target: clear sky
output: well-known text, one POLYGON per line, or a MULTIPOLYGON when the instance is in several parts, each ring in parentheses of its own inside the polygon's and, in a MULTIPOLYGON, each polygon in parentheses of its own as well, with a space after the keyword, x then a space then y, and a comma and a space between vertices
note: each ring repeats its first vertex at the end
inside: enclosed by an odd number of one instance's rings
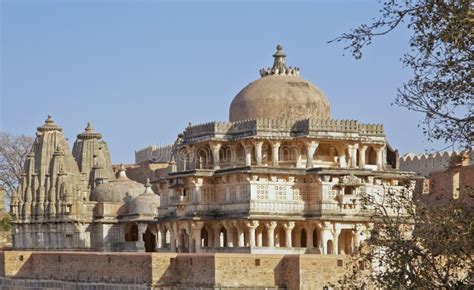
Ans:
POLYGON ((387 37, 378 39, 367 49, 362 60, 354 60, 341 44, 326 44, 330 40, 377 15, 379 7, 376 1, 125 1, 79 1, 1 0, 1 97, 0 130, 18 134, 34 134, 37 126, 42 125, 48 114, 52 114, 56 122, 63 127, 71 143, 90 120, 108 143, 114 163, 134 161, 134 151, 150 144, 170 144, 189 122, 196 124, 216 120, 227 120, 229 104, 234 96, 246 85, 259 77, 258 69, 271 66, 276 44, 281 43, 287 55, 287 64, 301 67, 301 76, 313 82, 327 94, 334 118, 384 124, 389 143, 403 154, 410 151, 418 152, 443 146, 427 142, 417 125, 422 116, 391 105, 399 86, 410 77, 410 72, 402 67, 400 59, 407 48, 409 32, 400 28, 387 37))

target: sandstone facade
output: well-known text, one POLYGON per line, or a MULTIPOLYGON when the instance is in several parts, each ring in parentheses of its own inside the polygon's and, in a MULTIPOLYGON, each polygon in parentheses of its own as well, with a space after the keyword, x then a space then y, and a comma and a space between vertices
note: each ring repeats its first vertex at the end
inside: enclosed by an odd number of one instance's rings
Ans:
POLYGON ((230 110, 229 122, 214 122, 186 127, 172 146, 152 147, 136 152, 137 162, 129 171, 140 183, 128 178, 123 165, 114 176, 107 145, 90 124, 78 137, 71 152, 60 127, 49 117, 38 130, 36 141, 25 165, 25 171, 18 191, 12 200, 14 249, 124 251, 154 251, 168 253, 317 254, 321 255, 348 254, 368 236, 371 227, 370 212, 361 206, 358 196, 363 192, 382 198, 389 187, 393 190, 402 190, 405 179, 412 178, 412 173, 398 170, 398 152, 389 146, 381 124, 365 124, 352 120, 335 120, 330 118, 329 102, 324 94, 312 84, 300 78, 300 69, 286 66, 285 55, 279 45, 275 54, 274 67, 261 71, 261 78, 236 96, 230 110), (146 158, 161 165, 154 167, 146 162, 146 158))
POLYGON ((83 253, 10 251, 0 253, 0 278, 0 286, 19 286, 13 289, 30 289, 34 286, 55 289, 67 286, 67 289, 120 289, 119 284, 130 288, 123 289, 283 289, 321 289, 336 282, 345 269, 346 259, 342 256, 332 255, 328 256, 312 255, 269 255, 247 254, 201 254, 113 253, 83 253))

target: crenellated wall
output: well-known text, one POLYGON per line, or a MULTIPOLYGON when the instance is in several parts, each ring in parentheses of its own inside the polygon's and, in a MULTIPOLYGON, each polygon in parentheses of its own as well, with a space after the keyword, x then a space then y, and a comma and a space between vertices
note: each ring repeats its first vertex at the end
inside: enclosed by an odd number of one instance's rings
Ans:
MULTIPOLYGON (((401 157, 400 158, 400 170, 409 171, 415 172, 423 176, 428 176, 431 172, 446 170, 448 167, 453 157, 459 156, 463 153, 460 152, 452 151, 450 152, 439 152, 431 154, 420 154, 408 153, 401 157)), ((468 164, 473 164, 474 153, 470 152, 468 159, 468 164)))

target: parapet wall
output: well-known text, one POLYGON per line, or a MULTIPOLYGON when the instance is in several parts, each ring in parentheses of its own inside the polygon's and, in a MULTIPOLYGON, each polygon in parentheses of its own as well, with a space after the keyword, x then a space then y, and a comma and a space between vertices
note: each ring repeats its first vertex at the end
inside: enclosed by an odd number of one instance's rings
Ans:
POLYGON ((148 162, 161 163, 168 163, 170 159, 172 149, 172 145, 167 145, 161 146, 151 145, 147 147, 136 151, 135 152, 135 163, 139 164, 148 162))
MULTIPOLYGON (((418 154, 410 153, 406 154, 400 158, 399 162, 400 166, 400 170, 407 171, 412 171, 417 173, 423 176, 427 176, 433 172, 445 170, 448 168, 453 157, 462 155, 467 153, 452 151, 450 152, 439 152, 431 154, 418 154)), ((469 164, 472 164, 474 157, 474 152, 469 152, 467 158, 469 159, 465 161, 469 164)))
MULTIPOLYGON (((36 280, 39 287, 45 283, 54 283, 65 286, 56 282, 69 283, 72 288, 80 289, 73 285, 94 285, 131 284, 152 287, 174 289, 212 288, 217 287, 245 288, 250 287, 258 289, 268 288, 273 289, 280 287, 288 289, 320 289, 329 283, 333 283, 343 274, 345 261, 343 256, 333 255, 326 256, 316 255, 213 254, 179 254, 145 253, 106 253, 84 252, 41 252, 19 251, 0 252, 0 283, 9 283, 13 281, 22 281, 23 285, 33 285, 36 280)), ((30 289, 20 285, 18 289, 30 289)))

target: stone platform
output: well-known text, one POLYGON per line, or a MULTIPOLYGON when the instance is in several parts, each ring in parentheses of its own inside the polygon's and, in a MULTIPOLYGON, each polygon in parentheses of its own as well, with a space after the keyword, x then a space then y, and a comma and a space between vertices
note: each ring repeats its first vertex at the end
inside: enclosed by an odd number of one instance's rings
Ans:
POLYGON ((325 286, 335 282, 345 270, 345 257, 341 255, 309 255, 239 254, 206 254, 140 253, 64 252, 0 251, 0 288, 5 289, 194 289, 321 289, 325 286))

